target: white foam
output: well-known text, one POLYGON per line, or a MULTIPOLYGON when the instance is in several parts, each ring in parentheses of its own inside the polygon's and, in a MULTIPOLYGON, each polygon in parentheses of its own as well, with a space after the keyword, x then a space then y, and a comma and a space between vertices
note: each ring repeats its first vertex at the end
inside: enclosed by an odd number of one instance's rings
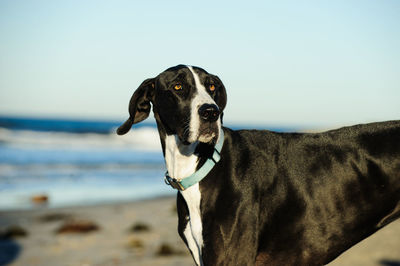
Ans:
POLYGON ((0 128, 0 142, 13 147, 43 149, 127 149, 153 151, 161 151, 161 146, 157 130, 156 128, 148 127, 142 127, 131 131, 127 134, 123 136, 119 136, 115 133, 105 134, 85 133, 87 134, 75 133, 53 132, 43 132, 23 130, 18 130, 18 131, 0 128))

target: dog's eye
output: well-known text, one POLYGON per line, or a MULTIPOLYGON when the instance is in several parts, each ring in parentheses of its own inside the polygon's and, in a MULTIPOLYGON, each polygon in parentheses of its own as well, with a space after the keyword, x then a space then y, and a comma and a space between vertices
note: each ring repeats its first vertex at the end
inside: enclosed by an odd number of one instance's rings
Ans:
POLYGON ((211 84, 210 86, 209 84, 209 89, 211 92, 215 91, 215 85, 211 84))
POLYGON ((174 86, 174 90, 178 91, 182 89, 182 85, 181 84, 177 84, 174 86))

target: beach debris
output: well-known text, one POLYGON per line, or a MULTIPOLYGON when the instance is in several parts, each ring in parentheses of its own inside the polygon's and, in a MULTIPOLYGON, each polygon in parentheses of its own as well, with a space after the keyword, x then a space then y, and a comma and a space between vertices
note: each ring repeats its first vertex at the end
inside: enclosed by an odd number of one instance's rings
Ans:
POLYGON ((134 233, 141 232, 149 232, 151 229, 151 227, 147 224, 143 222, 135 222, 137 223, 133 224, 129 230, 131 232, 136 232, 134 233))
POLYGON ((44 194, 36 194, 38 195, 33 195, 31 198, 31 202, 35 204, 40 205, 47 204, 49 200, 49 196, 48 196, 44 194))
POLYGON ((57 234, 76 233, 80 234, 84 233, 87 233, 99 230, 100 228, 97 224, 91 221, 87 220, 71 220, 63 223, 56 231, 57 234))
POLYGON ((156 253, 157 256, 170 256, 177 255, 182 256, 180 255, 185 255, 185 252, 174 249, 170 244, 166 243, 162 243, 158 249, 156 253))
POLYGON ((169 244, 164 243, 163 242, 156 253, 156 255, 161 256, 169 256, 174 254, 174 250, 173 249, 169 244))
POLYGON ((70 219, 71 219, 72 215, 64 213, 47 213, 49 214, 45 214, 37 218, 41 222, 47 223, 48 222, 56 222, 65 220, 70 219))
POLYGON ((0 239, 6 239, 22 237, 26 237, 28 236, 28 232, 25 229, 18 225, 12 225, 2 230, 0 230, 0 239))
POLYGON ((128 240, 127 246, 128 248, 137 249, 144 249, 145 246, 143 241, 140 239, 136 238, 132 238, 128 240))

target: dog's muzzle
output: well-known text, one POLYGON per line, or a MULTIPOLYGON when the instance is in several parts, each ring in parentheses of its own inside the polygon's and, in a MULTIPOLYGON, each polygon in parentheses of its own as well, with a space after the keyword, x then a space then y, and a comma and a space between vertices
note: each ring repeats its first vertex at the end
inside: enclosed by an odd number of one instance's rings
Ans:
POLYGON ((219 131, 219 127, 217 122, 220 116, 220 111, 217 105, 213 104, 202 104, 198 110, 198 114, 200 119, 200 124, 198 130, 198 141, 205 143, 212 143, 216 141, 218 137, 219 131))

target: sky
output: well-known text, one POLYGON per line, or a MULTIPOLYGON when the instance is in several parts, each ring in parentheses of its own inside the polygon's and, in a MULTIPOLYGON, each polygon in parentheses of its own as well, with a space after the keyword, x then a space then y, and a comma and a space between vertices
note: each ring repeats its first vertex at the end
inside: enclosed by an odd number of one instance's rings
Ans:
POLYGON ((228 101, 224 117, 226 122, 253 125, 272 125, 302 127, 331 127, 376 121, 400 119, 400 1, 341 0, 335 1, 160 1, 109 1, 1 0, 0 5, 0 115, 126 120, 128 116, 128 103, 131 95, 144 79, 154 77, 172 65, 185 64, 198 66, 220 77, 227 89, 228 101))

